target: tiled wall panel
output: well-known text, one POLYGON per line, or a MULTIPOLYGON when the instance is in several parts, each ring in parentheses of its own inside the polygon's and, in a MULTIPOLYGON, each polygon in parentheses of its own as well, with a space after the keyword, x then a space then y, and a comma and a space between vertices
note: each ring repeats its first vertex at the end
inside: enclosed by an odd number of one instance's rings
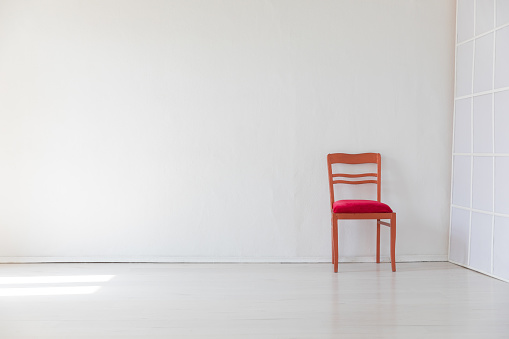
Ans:
POLYGON ((509 208, 509 0, 457 0, 456 72, 452 185, 450 246, 449 259, 454 262, 495 277, 509 281, 509 208))
POLYGON ((488 214, 472 212, 470 243, 470 259, 469 264, 477 270, 486 273, 491 273, 491 263, 492 241, 492 220, 493 216, 488 214))
POLYGON ((509 218, 495 216, 494 239, 494 243, 493 274, 498 277, 501 277, 506 280, 509 280, 509 247, 507 241, 509 238, 509 218))
POLYGON ((451 225, 450 248, 450 252, 449 256, 450 260, 463 265, 468 265, 469 242, 470 234, 469 236, 470 222, 470 213, 468 210, 456 208, 452 208, 451 215, 451 225))

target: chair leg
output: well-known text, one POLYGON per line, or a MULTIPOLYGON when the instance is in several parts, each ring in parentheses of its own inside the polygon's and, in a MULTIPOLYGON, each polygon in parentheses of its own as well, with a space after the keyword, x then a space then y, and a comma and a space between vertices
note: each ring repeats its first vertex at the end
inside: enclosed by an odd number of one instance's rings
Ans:
POLYGON ((331 216, 331 248, 332 260, 332 264, 334 264, 334 253, 335 249, 334 244, 334 229, 333 231, 334 223, 334 218, 335 217, 331 216))
POLYGON ((334 268, 334 272, 337 273, 338 271, 338 226, 337 219, 335 218, 333 218, 333 239, 334 247, 333 256, 334 268))
POLYGON ((390 227, 390 245, 391 259, 392 271, 394 272, 396 271, 395 256, 396 236, 396 214, 394 213, 391 218, 390 227))
POLYGON ((377 219, 377 228, 376 251, 376 263, 380 263, 380 224, 378 223, 380 220, 381 219, 377 219))

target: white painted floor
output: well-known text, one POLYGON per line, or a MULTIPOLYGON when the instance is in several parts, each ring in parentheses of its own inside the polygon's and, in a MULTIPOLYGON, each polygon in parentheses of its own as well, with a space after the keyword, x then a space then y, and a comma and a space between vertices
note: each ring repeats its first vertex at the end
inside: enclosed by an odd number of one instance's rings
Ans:
POLYGON ((398 263, 396 273, 391 273, 389 264, 359 263, 353 264, 339 263, 339 274, 332 273, 332 264, 10 264, 0 265, 0 338, 258 338, 481 338, 485 339, 509 338, 509 284, 448 263, 398 263))

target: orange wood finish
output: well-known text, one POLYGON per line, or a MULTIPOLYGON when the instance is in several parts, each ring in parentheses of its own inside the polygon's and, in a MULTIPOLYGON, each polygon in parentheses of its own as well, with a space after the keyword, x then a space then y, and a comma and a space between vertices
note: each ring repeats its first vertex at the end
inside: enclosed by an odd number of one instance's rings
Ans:
POLYGON ((331 176, 336 177, 342 177, 355 178, 359 177, 372 176, 377 177, 377 173, 372 173, 354 174, 349 174, 337 173, 339 174, 334 174, 331 176))
POLYGON ((333 213, 333 203, 335 202, 334 189, 334 184, 361 184, 372 183, 377 185, 377 201, 381 202, 381 157, 379 153, 348 154, 342 153, 336 153, 327 155, 330 197, 331 210, 332 262, 334 266, 334 272, 338 272, 338 220, 373 219, 377 220, 376 253, 376 262, 380 264, 380 225, 388 226, 390 229, 390 243, 391 265, 392 271, 396 272, 395 257, 396 229, 396 213, 333 213), (332 165, 337 163, 348 164, 352 164, 377 163, 377 173, 349 174, 332 172, 332 165), (337 177, 349 178, 376 177, 376 180, 338 180, 337 177), (389 219, 390 222, 381 221, 381 219, 389 219))
POLYGON ((338 183, 349 184, 362 184, 373 183, 375 184, 379 183, 375 180, 368 180, 356 181, 338 180, 334 180, 333 182, 334 184, 338 183))

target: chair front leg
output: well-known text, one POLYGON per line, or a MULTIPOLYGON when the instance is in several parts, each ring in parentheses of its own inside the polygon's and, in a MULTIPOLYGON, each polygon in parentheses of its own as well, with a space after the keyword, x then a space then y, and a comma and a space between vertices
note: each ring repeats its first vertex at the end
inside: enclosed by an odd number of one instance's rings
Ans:
POLYGON ((337 218, 333 217, 333 249, 333 254, 334 272, 337 273, 338 271, 338 222, 337 218))
POLYGON ((334 236, 334 217, 335 216, 331 215, 331 248, 332 260, 332 264, 334 264, 334 255, 335 251, 334 236))

